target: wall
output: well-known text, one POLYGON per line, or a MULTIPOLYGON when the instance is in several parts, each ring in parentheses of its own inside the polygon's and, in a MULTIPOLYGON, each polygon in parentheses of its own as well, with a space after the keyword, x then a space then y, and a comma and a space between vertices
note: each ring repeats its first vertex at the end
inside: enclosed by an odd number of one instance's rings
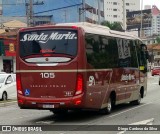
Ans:
MULTIPOLYGON (((105 16, 105 20, 109 21, 113 23, 114 22, 122 22, 123 24, 123 0, 104 0, 104 6, 105 16), (115 2, 118 4, 116 5, 112 4, 115 2), (118 11, 114 11, 115 8, 118 11)), ((126 5, 126 10, 131 11, 141 10, 140 9, 140 0, 135 0, 133 1, 129 0, 124 1, 129 4, 126 5)))

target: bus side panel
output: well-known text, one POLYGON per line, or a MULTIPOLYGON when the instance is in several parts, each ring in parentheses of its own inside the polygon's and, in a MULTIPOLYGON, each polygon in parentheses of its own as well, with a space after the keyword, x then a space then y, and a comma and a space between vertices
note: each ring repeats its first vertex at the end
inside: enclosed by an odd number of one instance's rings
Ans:
MULTIPOLYGON (((87 80, 86 87, 87 85, 86 100, 86 106, 87 108, 91 108, 100 109, 104 100, 104 98, 108 92, 108 89, 109 85, 112 72, 112 70, 109 70, 109 69, 105 71, 101 70, 103 71, 87 71, 87 80)), ((89 68, 86 70, 92 70, 91 68, 89 69, 89 68)))

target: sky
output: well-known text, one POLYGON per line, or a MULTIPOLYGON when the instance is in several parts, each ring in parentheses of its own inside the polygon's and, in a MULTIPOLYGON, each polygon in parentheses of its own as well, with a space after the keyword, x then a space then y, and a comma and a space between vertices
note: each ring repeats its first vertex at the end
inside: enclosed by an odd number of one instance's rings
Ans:
POLYGON ((143 0, 143 8, 144 10, 144 5, 156 5, 160 10, 160 0, 143 0))

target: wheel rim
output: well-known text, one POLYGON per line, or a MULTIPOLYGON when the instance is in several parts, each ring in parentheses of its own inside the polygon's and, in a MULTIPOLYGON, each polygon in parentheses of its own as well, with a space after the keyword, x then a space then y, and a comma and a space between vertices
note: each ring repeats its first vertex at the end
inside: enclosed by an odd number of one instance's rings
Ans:
POLYGON ((109 99, 108 102, 108 106, 107 107, 108 111, 111 111, 112 106, 111 101, 111 99, 109 99))
POLYGON ((139 94, 139 98, 138 101, 140 104, 141 100, 141 94, 139 94))
POLYGON ((3 100, 7 100, 7 96, 6 93, 3 93, 2 98, 3 100))

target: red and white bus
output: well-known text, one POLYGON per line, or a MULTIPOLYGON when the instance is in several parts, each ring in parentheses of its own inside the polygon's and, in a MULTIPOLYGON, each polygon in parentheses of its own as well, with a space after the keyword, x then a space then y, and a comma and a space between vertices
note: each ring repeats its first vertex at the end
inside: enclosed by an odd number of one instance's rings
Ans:
POLYGON ((115 105, 127 102, 132 102, 139 104, 142 98, 146 95, 147 83, 147 53, 145 49, 146 47, 139 38, 136 37, 124 32, 113 31, 106 27, 87 23, 68 23, 64 24, 60 24, 20 29, 18 36, 18 40, 16 62, 17 91, 18 97, 18 104, 21 109, 44 109, 53 111, 55 113, 65 112, 71 109, 88 109, 99 110, 105 113, 110 113, 114 105, 115 105))

